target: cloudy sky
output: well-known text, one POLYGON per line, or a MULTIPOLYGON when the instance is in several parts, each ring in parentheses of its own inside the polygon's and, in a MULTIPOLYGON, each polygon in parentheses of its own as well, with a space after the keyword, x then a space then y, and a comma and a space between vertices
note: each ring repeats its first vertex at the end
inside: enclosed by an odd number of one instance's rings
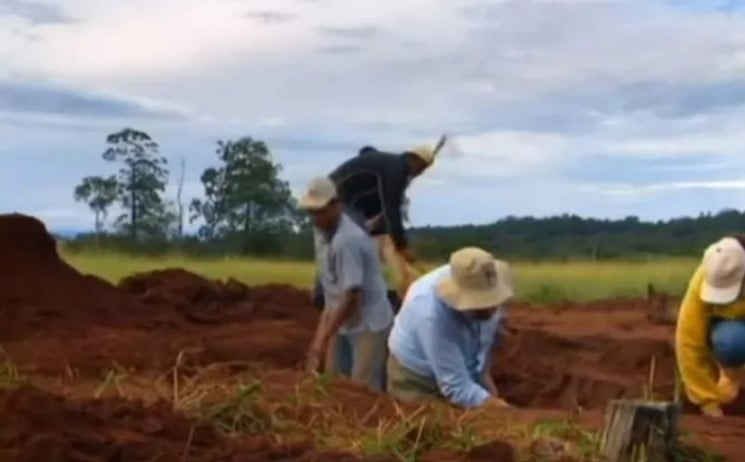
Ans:
POLYGON ((646 219, 665 218, 745 205, 745 1, 675 0, 215 0, 0 0, 0 211, 34 213, 56 229, 90 229, 93 216, 72 198, 72 189, 82 176, 113 171, 101 158, 107 133, 129 126, 150 132, 175 166, 182 157, 187 165, 186 196, 200 195, 199 173, 213 162, 215 140, 249 135, 265 140, 284 166, 284 176, 298 192, 314 174, 325 173, 366 144, 397 152, 419 142, 434 142, 442 131, 455 134, 455 146, 411 189, 413 224, 488 222, 507 215, 547 215, 567 212, 600 217, 636 215, 646 219))

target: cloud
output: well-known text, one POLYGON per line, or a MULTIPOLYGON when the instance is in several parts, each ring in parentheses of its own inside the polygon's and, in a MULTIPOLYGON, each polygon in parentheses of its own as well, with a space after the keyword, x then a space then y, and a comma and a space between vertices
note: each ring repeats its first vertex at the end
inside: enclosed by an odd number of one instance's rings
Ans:
POLYGON ((336 55, 341 54, 352 54, 361 52, 364 49, 360 46, 356 45, 327 45, 318 47, 317 50, 319 53, 336 55))
POLYGON ((184 117, 183 112, 160 103, 143 101, 112 96, 107 96, 90 92, 76 90, 51 84, 22 82, 13 80, 0 79, 0 111, 8 113, 51 115, 60 115, 74 117, 158 118, 169 119, 179 119, 184 117))
POLYGON ((634 112, 650 112, 664 118, 673 117, 687 117, 698 114, 712 112, 745 105, 745 80, 729 80, 724 81, 685 83, 654 81, 643 81, 618 84, 614 86, 600 83, 548 97, 545 101, 564 107, 580 107, 585 110, 608 114, 616 114, 634 112))
POLYGON ((61 24, 75 22, 76 20, 64 13, 62 9, 57 5, 33 0, 3 0, 0 4, 0 17, 5 16, 14 16, 25 20, 35 25, 54 24, 61 24))
POLYGON ((253 11, 245 14, 246 17, 262 24, 277 24, 290 22, 296 18, 296 15, 284 12, 267 10, 265 11, 253 11))
MULTIPOLYGON (((51 203, 49 197, 67 197, 76 179, 97 169, 103 136, 126 122, 152 133, 168 156, 187 156, 192 182, 214 159, 214 140, 250 135, 266 141, 284 165, 294 188, 304 185, 311 176, 329 171, 366 144, 397 153, 419 142, 433 143, 442 132, 453 133, 460 154, 444 154, 411 192, 416 223, 490 221, 506 214, 539 214, 569 212, 609 216, 638 215, 656 217, 735 205, 745 199, 730 182, 740 180, 732 172, 745 171, 745 137, 739 124, 745 114, 745 16, 718 1, 716 6, 661 0, 404 0, 384 5, 363 0, 243 0, 221 1, 133 0, 125 3, 76 0, 64 4, 83 20, 65 27, 30 28, 15 17, 0 21, 0 76, 0 105, 13 104, 13 112, 0 113, 0 140, 11 139, 2 146, 3 160, 26 172, 21 185, 41 181, 25 158, 32 149, 39 163, 53 152, 82 159, 74 165, 57 162, 43 179, 49 188, 32 199, 33 210, 65 208, 67 202, 51 203), (33 31, 39 39, 27 40, 18 30, 33 31), (17 140, 34 139, 31 149, 17 140), (637 189, 645 194, 622 194, 637 189)), ((3 198, 0 207, 8 208, 13 198, 3 198)))
POLYGON ((745 190, 745 178, 740 178, 736 179, 675 182, 666 182, 643 184, 628 184, 620 183, 598 184, 586 184, 581 187, 588 192, 612 196, 625 197, 634 197, 647 196, 653 194, 667 193, 677 191, 698 191, 707 190, 738 191, 745 190))
POLYGON ((321 33, 338 38, 357 40, 363 40, 370 39, 376 36, 379 31, 377 27, 370 26, 342 27, 324 26, 319 29, 321 33))
POLYGON ((742 11, 745 7, 745 3, 740 0, 665 0, 671 6, 679 8, 683 8, 695 11, 715 11, 727 13, 734 13, 742 11))

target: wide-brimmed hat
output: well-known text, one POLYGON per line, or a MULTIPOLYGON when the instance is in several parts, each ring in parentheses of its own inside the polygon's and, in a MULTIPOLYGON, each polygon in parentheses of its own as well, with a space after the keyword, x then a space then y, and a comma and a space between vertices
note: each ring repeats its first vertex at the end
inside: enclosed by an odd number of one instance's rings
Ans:
POLYGON ((726 237, 708 247, 704 253, 703 266, 704 278, 700 292, 701 301, 713 304, 727 304, 733 302, 740 296, 745 275, 745 249, 736 238, 726 237))
POLYGON ((304 209, 312 211, 322 209, 328 205, 331 201, 337 198, 337 192, 334 184, 328 177, 317 177, 312 179, 307 188, 306 191, 299 201, 299 206, 304 209))
POLYGON ((406 151, 406 152, 415 156, 422 160, 425 164, 429 165, 433 163, 435 159, 435 153, 433 148, 427 145, 417 145, 410 149, 406 151))
POLYGON ((495 259, 492 254, 482 249, 474 247, 467 247, 454 252, 449 259, 450 275, 439 282, 436 288, 438 296, 451 307, 459 311, 466 311, 491 308, 499 306, 514 296, 513 278, 509 265, 505 262, 495 259))

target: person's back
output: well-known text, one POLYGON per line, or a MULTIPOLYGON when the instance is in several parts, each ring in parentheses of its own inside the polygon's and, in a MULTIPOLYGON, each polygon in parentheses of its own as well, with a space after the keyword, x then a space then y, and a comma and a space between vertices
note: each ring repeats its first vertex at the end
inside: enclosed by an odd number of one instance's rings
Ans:
POLYGON ((478 248, 464 248, 452 254, 448 265, 443 265, 420 278, 412 284, 395 319, 388 341, 389 352, 388 365, 388 392, 399 399, 411 401, 436 397, 444 397, 454 404, 464 407, 476 407, 488 402, 500 405, 505 403, 498 399, 496 388, 490 375, 490 360, 502 314, 501 306, 513 296, 512 279, 508 264, 495 259, 490 253, 478 248))
MULTIPOLYGON (((433 150, 423 145, 399 154, 383 152, 366 145, 353 157, 344 162, 328 175, 335 185, 341 203, 348 216, 375 238, 380 255, 390 270, 396 285, 398 298, 403 297, 409 284, 414 280, 417 271, 411 266, 413 258, 408 248, 408 242, 403 221, 405 192, 411 179, 421 174, 430 166, 434 158, 433 150)), ((324 304, 316 281, 314 304, 320 309, 324 304)))
POLYGON ((450 274, 450 265, 443 265, 420 278, 412 284, 399 312, 396 317, 389 339, 389 348, 401 358, 406 358, 410 367, 421 375, 432 377, 435 373, 427 355, 428 341, 444 339, 436 337, 438 333, 449 332, 448 339, 458 345, 459 349, 464 348, 469 351, 463 357, 468 369, 473 372, 482 368, 486 360, 482 348, 484 344, 491 342, 496 334, 501 317, 499 312, 487 322, 481 323, 470 322, 459 313, 445 306, 438 298, 435 291, 436 283, 450 274))
POLYGON ((358 223, 362 220, 369 220, 382 214, 384 219, 379 221, 369 232, 373 235, 392 233, 398 240, 403 234, 403 229, 401 225, 400 210, 402 199, 409 180, 409 174, 405 159, 402 155, 370 150, 362 154, 349 159, 337 167, 329 176, 336 185, 340 200, 345 205, 345 209, 353 216, 358 223))

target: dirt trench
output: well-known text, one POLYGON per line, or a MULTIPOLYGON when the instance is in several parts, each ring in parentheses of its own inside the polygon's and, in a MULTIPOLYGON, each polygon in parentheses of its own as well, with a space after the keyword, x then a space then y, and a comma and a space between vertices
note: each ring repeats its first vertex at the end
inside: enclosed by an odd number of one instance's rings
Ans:
MULTIPOLYGON (((102 377, 110 369, 159 373, 171 368, 179 355, 187 354, 192 366, 234 361, 258 364, 263 368, 291 370, 301 366, 318 316, 306 291, 280 285, 250 287, 234 280, 212 281, 178 268, 131 276, 116 286, 95 277, 81 274, 59 258, 54 241, 39 220, 21 215, 0 215, 0 257, 6 270, 0 280, 0 342, 6 355, 25 373, 50 376, 102 377)), ((492 371, 499 390, 519 408, 600 411, 612 398, 639 397, 645 390, 653 367, 653 393, 660 398, 673 397, 673 326, 651 323, 646 300, 610 300, 583 306, 531 306, 519 303, 510 308, 501 346, 493 360, 492 371)), ((13 419, 29 430, 27 435, 0 430, 0 447, 7 460, 36 460, 44 450, 62 456, 42 460, 145 460, 143 454, 166 454, 162 460, 175 460, 194 422, 160 408, 146 408, 137 403, 70 401, 33 388, 1 393, 0 419, 13 419), (35 437, 31 435, 33 428, 49 428, 35 437), (116 423, 120 415, 133 425, 116 423)), ((200 428, 195 460, 317 460, 315 449, 302 444, 277 447, 258 437, 235 443, 219 443, 212 453, 207 447, 215 436, 200 428)), ((745 431, 738 419, 726 419, 716 425, 723 437, 712 436, 704 419, 691 415, 686 424, 725 449, 744 439, 745 431)), ((730 410, 736 413, 745 408, 736 406, 730 410)))

